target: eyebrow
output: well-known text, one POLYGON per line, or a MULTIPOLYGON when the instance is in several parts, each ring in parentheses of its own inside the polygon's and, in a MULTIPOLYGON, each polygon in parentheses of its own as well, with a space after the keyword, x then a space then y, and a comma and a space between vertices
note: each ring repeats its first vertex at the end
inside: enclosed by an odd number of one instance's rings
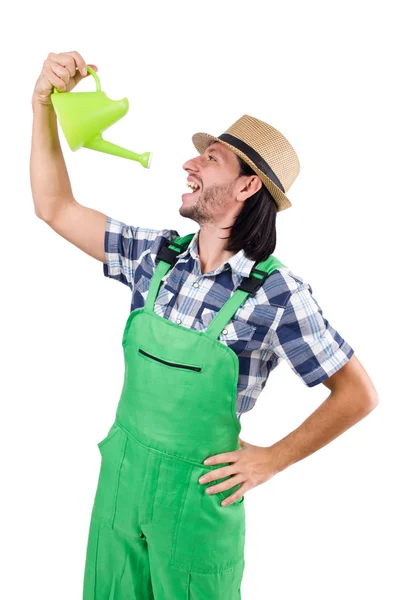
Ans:
POLYGON ((207 151, 210 152, 216 152, 222 156, 224 159, 225 157, 225 156, 223 152, 217 149, 212 147, 213 148, 207 148, 207 151))

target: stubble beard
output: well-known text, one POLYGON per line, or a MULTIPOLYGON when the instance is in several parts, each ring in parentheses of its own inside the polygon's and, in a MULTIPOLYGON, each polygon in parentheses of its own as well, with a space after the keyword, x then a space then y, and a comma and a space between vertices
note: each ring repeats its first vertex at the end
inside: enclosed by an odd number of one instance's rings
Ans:
POLYGON ((200 226, 205 223, 210 223, 215 220, 215 216, 220 214, 225 204, 230 198, 234 183, 234 182, 222 185, 214 185, 201 191, 199 197, 194 204, 184 206, 182 205, 179 210, 181 216, 189 218, 198 223, 200 226))

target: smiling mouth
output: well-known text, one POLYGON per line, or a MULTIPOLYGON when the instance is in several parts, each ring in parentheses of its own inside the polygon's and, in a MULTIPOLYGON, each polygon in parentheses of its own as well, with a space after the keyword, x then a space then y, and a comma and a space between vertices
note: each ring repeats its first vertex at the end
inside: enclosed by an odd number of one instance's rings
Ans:
POLYGON ((190 182, 189 181, 186 185, 191 191, 185 193, 183 196, 192 196, 196 194, 200 191, 201 188, 198 185, 198 184, 194 184, 190 182), (197 187, 194 187, 194 185, 198 186, 197 187))

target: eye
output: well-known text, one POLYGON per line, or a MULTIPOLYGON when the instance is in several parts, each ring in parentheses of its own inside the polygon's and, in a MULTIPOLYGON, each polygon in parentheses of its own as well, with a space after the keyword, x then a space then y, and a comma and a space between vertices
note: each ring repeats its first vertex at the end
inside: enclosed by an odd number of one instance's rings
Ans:
POLYGON ((214 158, 212 159, 216 161, 216 159, 211 155, 209 155, 210 160, 212 158, 214 158))

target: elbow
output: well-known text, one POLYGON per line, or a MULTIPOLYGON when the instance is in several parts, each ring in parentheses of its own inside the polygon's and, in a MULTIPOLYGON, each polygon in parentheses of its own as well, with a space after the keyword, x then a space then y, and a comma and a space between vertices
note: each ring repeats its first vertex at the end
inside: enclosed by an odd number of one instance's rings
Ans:
POLYGON ((374 410, 378 406, 379 402, 379 398, 376 390, 371 383, 369 387, 365 384, 361 389, 361 391, 356 390, 356 394, 357 402, 361 409, 363 416, 365 416, 374 410))
POLYGON ((345 390, 345 396, 350 397, 352 409, 360 419, 370 414, 378 405, 379 401, 378 395, 374 387, 363 382, 361 386, 356 385, 345 390))
POLYGON ((41 220, 46 223, 49 223, 51 217, 49 213, 46 213, 42 210, 37 209, 39 208, 35 208, 35 215, 41 220))
POLYGON ((43 212, 35 202, 34 205, 34 210, 35 216, 44 221, 46 220, 43 212))
POLYGON ((367 401, 368 411, 370 412, 379 405, 379 399, 377 391, 372 381, 369 377, 366 377, 363 383, 364 385, 364 389, 363 393, 366 397, 367 401))
POLYGON ((379 398, 377 393, 376 390, 374 390, 369 397, 368 400, 367 405, 368 403, 368 412, 370 412, 376 408, 378 406, 379 402, 379 398))

